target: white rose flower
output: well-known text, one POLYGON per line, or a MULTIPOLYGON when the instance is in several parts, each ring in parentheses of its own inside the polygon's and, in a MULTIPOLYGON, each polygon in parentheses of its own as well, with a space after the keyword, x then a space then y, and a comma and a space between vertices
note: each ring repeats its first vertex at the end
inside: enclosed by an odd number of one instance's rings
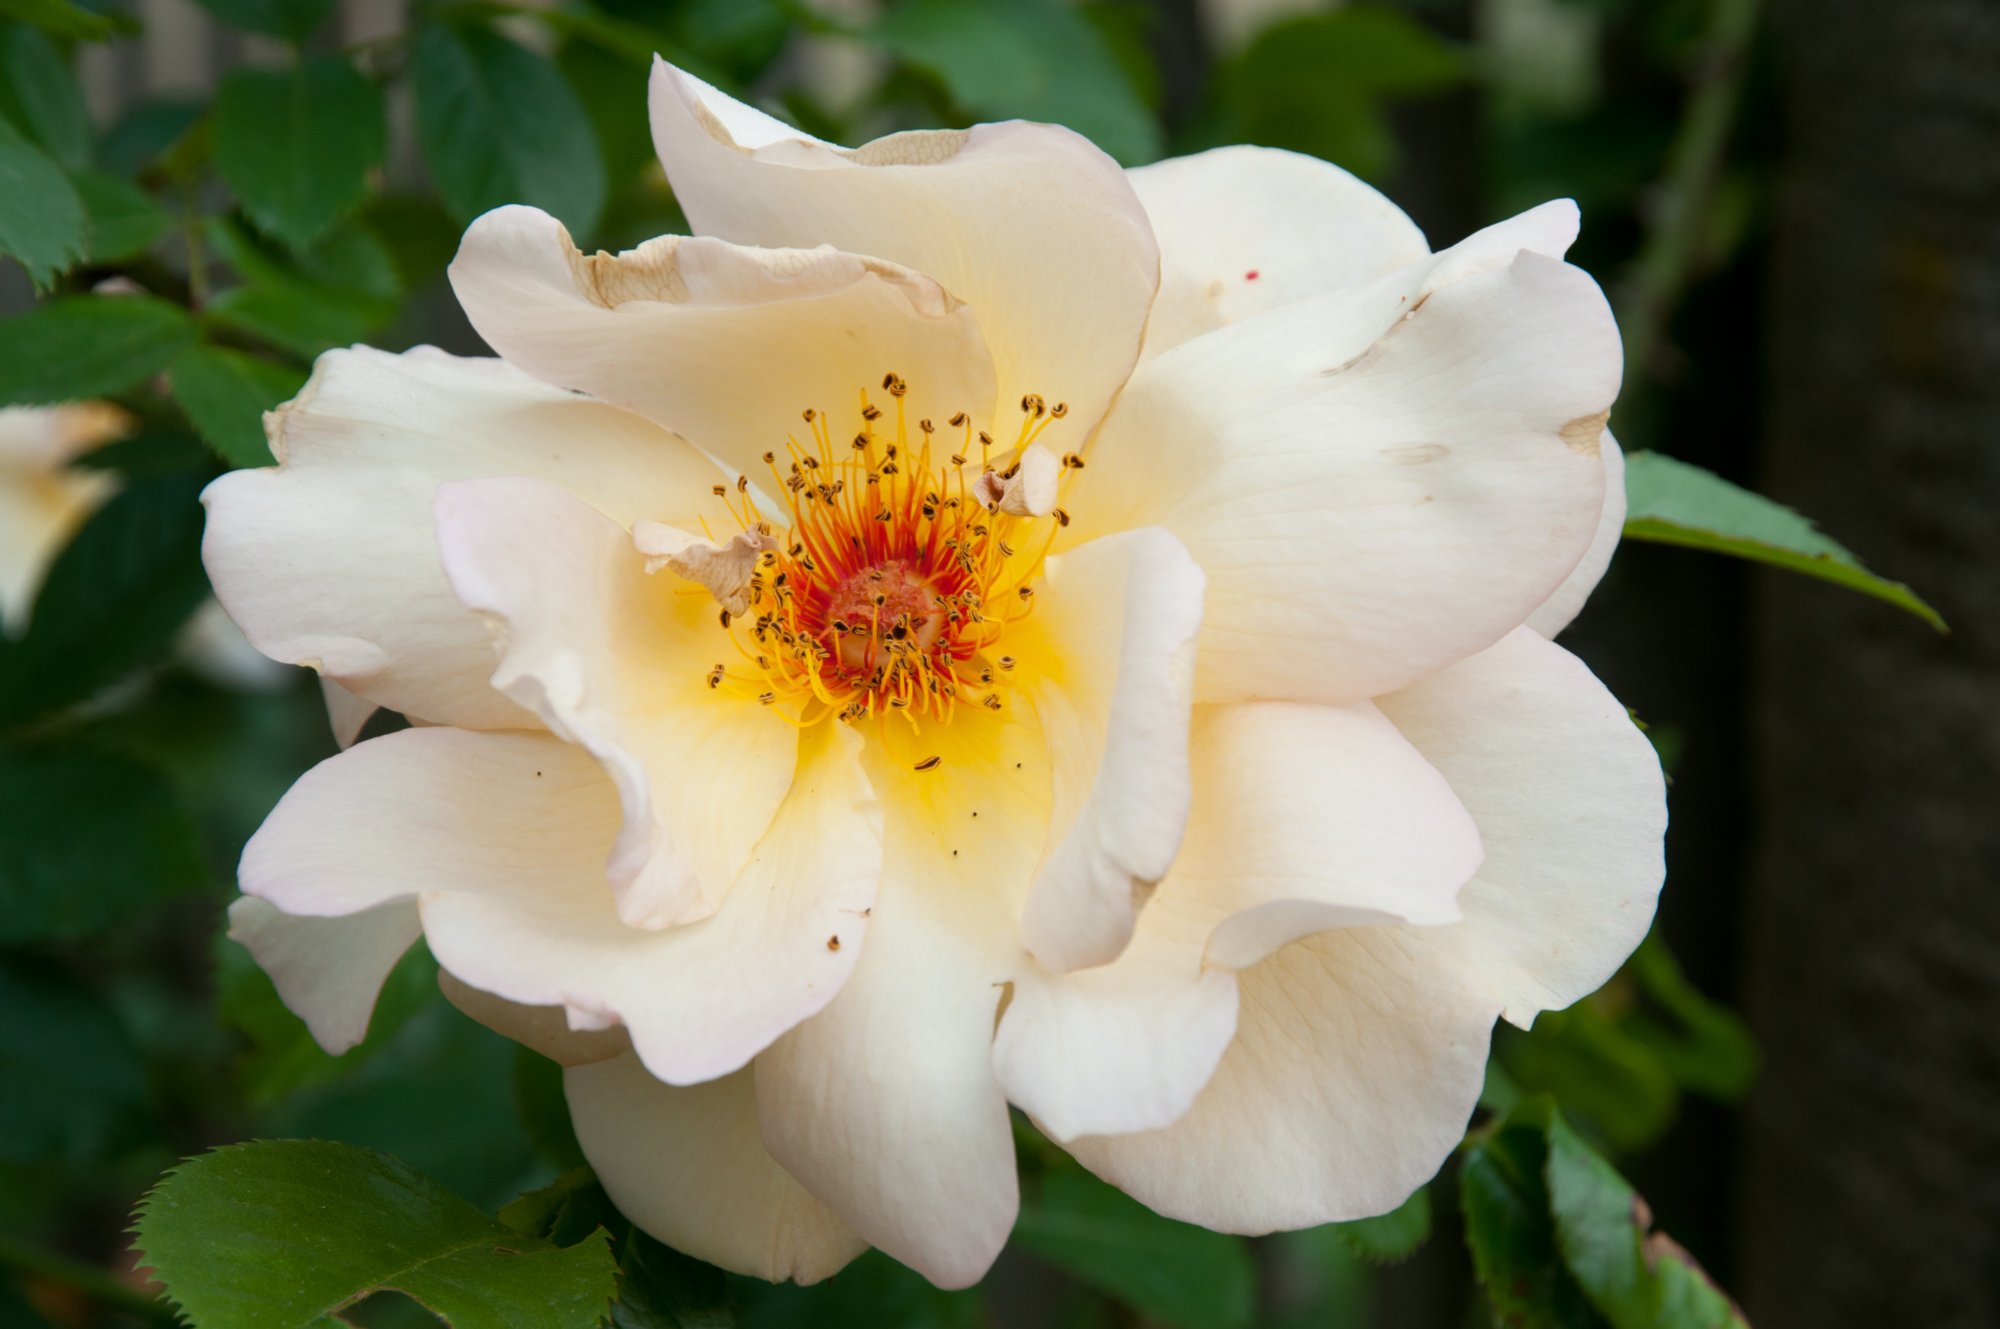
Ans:
POLYGON ((1018 1202, 1010 1102, 1090 1168, 1164 1214, 1247 1234, 1385 1212, 1436 1171, 1473 1111, 1494 1019, 1525 1023, 1598 987, 1647 931, 1662 873, 1663 783, 1650 747, 1591 673, 1550 640, 1604 569, 1623 509, 1603 426, 1620 378, 1620 341, 1597 285, 1560 258, 1577 225, 1571 204, 1549 204, 1434 254, 1401 211, 1330 164, 1240 147, 1126 172, 1070 131, 1021 122, 891 136, 853 152, 809 139, 663 63, 653 78, 654 140, 697 235, 584 257, 550 216, 504 207, 472 225, 450 274, 471 321, 501 358, 335 351, 270 426, 279 469, 230 474, 210 488, 206 559, 223 601, 260 649, 331 679, 350 730, 376 704, 420 722, 342 753, 303 777, 246 850, 234 927, 329 1050, 357 1041, 383 975, 421 932, 467 1011, 563 1062, 578 1138, 619 1207, 662 1241, 736 1271, 811 1282, 873 1244, 947 1287, 978 1280, 1010 1234, 1018 1202))
POLYGON ((51 560, 82 522, 115 488, 111 475, 70 467, 74 458, 127 431, 130 417, 107 402, 84 402, 52 407, 0 407, 0 631, 19 633, 24 627, 36 592, 51 560))

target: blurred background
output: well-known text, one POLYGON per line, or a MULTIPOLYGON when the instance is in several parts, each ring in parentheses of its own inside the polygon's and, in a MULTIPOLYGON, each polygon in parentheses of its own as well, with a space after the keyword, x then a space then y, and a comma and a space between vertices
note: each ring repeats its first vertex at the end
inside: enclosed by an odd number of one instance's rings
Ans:
MULTIPOLYGON (((455 1013, 420 954, 393 974, 367 1043, 337 1060, 320 1053, 221 925, 241 844, 296 775, 334 750, 318 688, 304 671, 262 667, 204 601, 193 494, 222 464, 259 464, 257 412, 292 393, 318 350, 355 341, 479 352, 441 277, 466 219, 504 201, 547 207, 589 249, 685 228, 647 142, 644 71, 654 50, 823 137, 853 144, 894 129, 1020 117, 1068 123, 1129 165, 1231 142, 1318 154, 1381 186, 1439 246, 1551 196, 1580 202, 1584 235, 1571 256, 1612 294, 1629 351, 1616 434, 1785 501, 1940 610, 1952 635, 1843 589, 1668 545, 1629 542, 1566 641, 1648 725, 1673 778, 1669 879, 1654 940, 1601 995, 1497 1040, 1491 1102, 1544 1090, 1641 1191, 1660 1222, 1763 1327, 2000 1326, 2000 342, 2000 7, 1988 0, 1005 0, 618 0, 543 5, 464 0, 146 0, 121 8, 0 0, 0 134, 29 138, 63 169, 92 222, 90 250, 60 278, 0 260, 0 314, 90 290, 145 291, 192 313, 193 331, 48 327, 84 386, 108 339, 162 338, 165 383, 120 390, 117 422, 74 422, 75 515, 4 606, 15 638, 30 619, 57 645, 0 657, 0 1011, 0 1326, 159 1324, 124 1251, 133 1203, 175 1159, 230 1140, 311 1135, 390 1150, 489 1209, 576 1162, 554 1070, 455 1013), (365 82, 340 134, 306 116, 263 159, 229 127, 302 54, 334 108, 365 82), (321 218, 265 188, 276 150, 350 154, 355 187, 321 218)), ((1447 1172, 1412 1209, 1373 1229, 1214 1244, 1087 1199, 1064 1209, 1062 1159, 1023 1129, 1030 1202, 1015 1244, 981 1290, 946 1297, 873 1255, 818 1292, 731 1286, 747 1325, 1463 1326, 1485 1322, 1447 1172)), ((428 1322, 385 1296, 360 1317, 380 1326, 428 1322)), ((25 509, 0 508, 0 550, 25 543, 25 509)), ((0 356, 0 401, 22 400, 12 368, 0 356)))

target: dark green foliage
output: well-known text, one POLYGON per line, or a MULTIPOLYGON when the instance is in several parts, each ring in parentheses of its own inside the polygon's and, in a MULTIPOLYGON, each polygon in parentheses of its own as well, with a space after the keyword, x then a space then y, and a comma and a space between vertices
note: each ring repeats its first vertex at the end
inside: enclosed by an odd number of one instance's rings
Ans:
POLYGON ((1014 1241, 1024 1250, 1064 1270, 1083 1283, 1163 1323, 1189 1329, 1226 1329, 1249 1324, 1254 1306, 1255 1282, 1248 1247, 1241 1239, 1166 1219, 1073 1165, 1054 1170, 1043 1178, 1038 1193, 1025 1199, 1014 1241))
POLYGON ((198 831, 173 786, 159 771, 126 756, 72 746, 16 748, 0 747, 0 804, 7 812, 0 824, 0 945, 87 936, 132 919, 153 903, 200 887, 207 879, 198 831), (106 823, 121 828, 115 837, 100 833, 106 823))
POLYGON ((198 555, 202 513, 196 501, 202 480, 181 473, 135 480, 94 515, 48 569, 26 635, 15 641, 0 640, 0 734, 85 700, 137 668, 160 659, 208 588, 198 555))
POLYGON ((1222 140, 1255 143, 1319 155, 1368 179, 1386 177, 1400 159, 1386 112, 1391 104, 1440 92, 1467 77, 1465 58, 1414 18, 1378 5, 1354 4, 1333 12, 1295 18, 1270 27, 1237 59, 1221 71, 1222 140))
POLYGON ((1028 119, 1063 124, 1082 132, 1125 164, 1141 164, 1160 156, 1162 144, 1157 122, 1136 93, 1104 38, 1075 7, 1056 0, 1035 0, 1004 7, 967 0, 919 0, 893 8, 871 34, 889 51, 937 78, 970 120, 1028 119))
POLYGON ((206 346, 189 349, 175 359, 169 370, 172 395, 202 438, 229 464, 240 467, 264 466, 272 463, 262 415, 296 394, 307 378, 303 371, 238 351, 206 346))
POLYGON ((1611 1165, 1582 1141, 1548 1098, 1529 1099, 1469 1138, 1461 1166, 1461 1199, 1469 1244, 1498 1325, 1534 1329, 1749 1329, 1738 1311, 1676 1242, 1652 1228, 1651 1212, 1611 1165))
POLYGON ((1810 520, 1777 503, 1732 484, 1711 472, 1656 454, 1641 451, 1628 458, 1627 485, 1629 506, 1625 536, 1723 553, 1767 563, 1835 583, 1896 605, 1944 631, 1945 621, 1908 587, 1870 573, 1848 549, 1818 530, 1810 520))
POLYGON ((419 33, 413 57, 419 136, 440 195, 462 222, 505 203, 530 204, 555 214, 580 238, 594 231, 603 206, 606 187, 604 164, 582 105, 561 74, 548 60, 485 29, 430 25, 419 33))
POLYGON ((118 394, 159 372, 195 338, 195 324, 183 309, 165 300, 147 296, 123 295, 112 297, 69 296, 47 301, 21 314, 0 321, 0 404, 51 403, 118 394))
POLYGON ((369 172, 380 164, 386 147, 386 122, 380 91, 343 59, 319 56, 284 70, 239 68, 222 83, 213 108, 215 169, 237 194, 251 220, 296 249, 315 241, 336 218, 359 203, 367 190, 369 172))
POLYGON ((55 275, 83 257, 87 221, 82 202, 56 162, 8 121, 0 118, 0 254, 20 261, 37 287, 48 287, 55 275))
POLYGON ((176 1303, 202 1329, 310 1329, 377 1290, 396 1289, 447 1318, 456 1329, 592 1329, 612 1299, 614 1268, 606 1239, 597 1235, 564 1249, 502 1225, 397 1159, 355 1146, 313 1141, 275 1141, 227 1147, 187 1161, 169 1174, 142 1204, 136 1245, 176 1303))

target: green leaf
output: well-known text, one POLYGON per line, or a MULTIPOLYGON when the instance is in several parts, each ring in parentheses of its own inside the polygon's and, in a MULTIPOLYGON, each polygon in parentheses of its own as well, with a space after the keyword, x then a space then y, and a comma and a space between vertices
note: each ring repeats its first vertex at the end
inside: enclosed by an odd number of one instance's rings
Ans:
POLYGON ((140 666, 165 657, 183 623, 208 592, 199 552, 203 516, 197 500, 201 478, 175 474, 133 481, 92 516, 52 563, 37 598, 25 636, 0 645, 0 730, 44 717, 88 698, 140 666))
POLYGON ((71 1164, 104 1156, 132 1126, 147 1093, 141 1061, 121 1024, 94 997, 72 983, 13 964, 0 964, 0 1041, 0 1161, 21 1165, 71 1164))
POLYGON ((277 1136, 343 1139, 395 1154, 476 1203, 498 1207, 526 1187, 545 1181, 551 1171, 535 1157, 512 1092, 517 1045, 461 1014, 445 1000, 427 1001, 364 1063, 335 1078, 309 1088, 262 1115, 262 1128, 277 1136))
POLYGON ((1680 1090, 1670 1070, 1651 1048, 1633 1039, 1616 1016, 1615 1004, 1628 998, 1619 979, 1606 989, 1565 1009, 1541 1013, 1531 1030, 1503 1029, 1496 1034, 1497 1059, 1522 1090, 1548 1093, 1594 1134, 1620 1153, 1638 1152, 1655 1142, 1671 1127, 1680 1106, 1680 1090))
POLYGON ((634 1228, 622 1244, 618 1300, 611 1310, 610 1329, 732 1329, 738 1323, 731 1307, 727 1280, 720 1270, 668 1248, 634 1228))
POLYGON ((605 165, 581 102, 557 69, 549 61, 488 30, 431 24, 420 30, 410 76, 415 87, 418 135, 441 195, 462 223, 503 203, 524 203, 558 215, 578 236, 587 236, 599 221, 606 193, 605 165))
POLYGON ((135 178, 154 168, 199 125, 206 134, 208 100, 189 97, 140 98, 126 106, 100 140, 98 157, 101 168, 123 176, 135 178))
POLYGON ((1559 1247, 1568 1266, 1588 1296, 1615 1329, 1749 1329, 1740 1312, 1677 1243, 1653 1231, 1650 1210, 1611 1165, 1588 1148, 1556 1113, 1547 1122, 1546 1184, 1559 1247))
POLYGON ((198 832, 167 779, 147 765, 112 753, 69 746, 0 750, 0 867, 0 945, 89 936, 130 922, 138 911, 166 897, 200 888, 207 879, 198 832))
POLYGON ((37 288, 46 288, 56 276, 83 258, 86 220, 82 202, 57 163, 6 120, 0 118, 0 255, 11 256, 20 262, 37 288))
POLYGON ((1461 1211, 1476 1273, 1486 1291, 1496 1324, 1507 1329, 1600 1329, 1603 1323, 1560 1258, 1549 1208, 1545 1171, 1547 1157, 1546 1124, 1555 1111, 1547 1098, 1524 1100, 1516 1109, 1469 1139, 1459 1170, 1461 1211))
POLYGON ((1270 26, 1217 79, 1227 138, 1309 153, 1337 163, 1364 177, 1380 178, 1395 167, 1397 148, 1385 114, 1388 103, 1435 94, 1463 81, 1467 67, 1463 54, 1416 20, 1394 11, 1356 4, 1329 13, 1306 15, 1270 26))
POLYGON ((873 40, 899 58, 938 77, 961 108, 977 119, 1026 118, 1065 125, 1087 136, 1120 162, 1133 166, 1158 158, 1162 146, 1160 129, 1101 32, 1073 6, 1056 0, 1025 0, 1002 7, 977 0, 916 0, 891 9, 872 31, 873 40))
POLYGON ((1796 512, 1701 469, 1656 453, 1641 451, 1627 458, 1626 482, 1628 507, 1624 536, 1729 554, 1820 578, 1893 604, 1919 617, 1941 633, 1949 630, 1941 616, 1905 585, 1871 574, 1850 551, 1818 530, 1813 523, 1796 512))
POLYGON ((136 1245, 171 1297, 200 1329, 319 1329, 329 1317, 378 1290, 402 1291, 459 1329, 594 1329, 613 1296, 614 1267, 608 1245, 600 1236, 565 1249, 507 1228, 396 1158, 357 1146, 290 1139, 229 1146, 187 1161, 170 1173, 141 1204, 136 1245))
POLYGON ((114 175, 93 171, 78 171, 70 178, 88 214, 87 259, 98 264, 128 258, 147 250, 173 227, 170 215, 143 190, 114 175))
POLYGON ((560 1246, 571 1245, 600 1228, 612 1226, 617 1215, 589 1166, 577 1165, 546 1186, 523 1193, 501 1208, 497 1216, 501 1224, 560 1246))
POLYGON ((382 162, 388 138, 381 91, 345 60, 331 56, 312 58, 289 70, 238 68, 224 80, 213 107, 215 166, 254 222, 294 248, 305 248, 366 194, 369 172, 382 162))
POLYGON ((414 946, 392 970, 379 995, 363 1042, 338 1057, 329 1056, 313 1039, 304 1022, 284 1005, 271 981, 245 948, 218 932, 215 946, 217 1011, 228 1024, 246 1035, 253 1046, 236 1061, 237 1079, 252 1106, 264 1107, 279 1103, 303 1089, 350 1074, 373 1059, 417 1012, 442 998, 437 988, 436 965, 424 946, 414 946))
POLYGON ((222 22, 233 27, 287 39, 296 44, 301 43, 321 26, 331 11, 334 0, 197 0, 201 5, 222 22))
POLYGON ((64 168, 74 171, 88 165, 91 153, 91 127, 82 94, 67 60, 41 32, 22 23, 0 25, 0 114, 64 168))
POLYGON ((1758 1070, 1757 1043, 1742 1019, 1732 1009, 1705 996, 1687 980, 1678 962, 1656 932, 1649 935, 1625 966, 1656 1015, 1647 1009, 1636 1010, 1623 1021, 1628 1036, 1650 1048, 1682 1087, 1724 1104, 1738 1101, 1749 1091, 1758 1070))
POLYGON ((229 349, 197 346, 180 354, 169 369, 172 394, 202 438, 225 460, 235 467, 269 466, 273 461, 264 430, 262 415, 298 393, 307 377, 303 371, 229 349))
POLYGON ((129 20, 98 14, 70 0, 0 0, 0 19, 19 19, 54 37, 91 41, 103 40, 116 32, 133 30, 129 20))
POLYGON ((131 387, 161 370, 195 338, 195 324, 180 307, 154 297, 129 295, 81 295, 47 301, 0 323, 0 405, 50 403, 110 395, 131 387))
POLYGON ((1328 1230, 1335 1234, 1358 1254, 1374 1263, 1393 1263, 1408 1257, 1427 1241, 1431 1233, 1433 1217, 1430 1193, 1427 1187, 1419 1187, 1399 1208, 1377 1217, 1328 1225, 1328 1230))
POLYGON ((1249 1324, 1254 1310, 1255 1278, 1248 1249, 1242 1239, 1163 1218, 1133 1199, 1080 1170, 1067 1168, 1047 1174, 1033 1203, 1025 1203, 1013 1237, 1021 1247, 1086 1284, 1163 1323, 1191 1329, 1221 1329, 1249 1324))
POLYGON ((221 293, 204 310, 204 320, 250 334, 306 359, 326 349, 363 341, 393 321, 400 311, 401 285, 392 255, 373 231, 354 221, 337 227, 306 251, 282 255, 271 252, 244 228, 224 222, 210 231, 217 249, 244 276, 246 284, 221 293))

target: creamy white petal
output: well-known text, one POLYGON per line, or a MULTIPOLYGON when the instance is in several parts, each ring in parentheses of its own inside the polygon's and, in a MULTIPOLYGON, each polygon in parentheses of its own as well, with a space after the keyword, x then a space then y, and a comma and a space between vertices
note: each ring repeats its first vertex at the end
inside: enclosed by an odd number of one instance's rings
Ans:
POLYGON ((775 1043, 755 1064, 763 1136, 774 1157, 866 1240, 944 1287, 968 1286, 982 1276, 1009 1236, 1019 1204, 1007 1103, 993 1075, 990 1050, 997 1006, 1015 954, 1011 920, 1032 871, 1049 800, 1046 758, 1033 717, 1017 706, 997 715, 968 708, 947 727, 916 736, 886 725, 869 745, 869 774, 884 804, 886 842, 883 881, 861 960, 847 986, 828 1008, 775 1043), (918 773, 913 756, 941 756, 939 763, 918 773))
POLYGON ((71 459, 131 429, 133 420, 123 411, 104 402, 84 402, 52 407, 0 407, 0 634, 25 629, 30 607, 50 562, 88 515, 116 489, 112 473, 69 468, 71 459))
POLYGON ((853 968, 880 869, 880 821, 853 754, 859 740, 846 730, 826 725, 813 739, 797 787, 718 913, 699 923, 663 930, 629 928, 616 917, 602 862, 620 821, 616 792, 589 753, 546 734, 412 729, 369 740, 316 767, 289 792, 247 847, 240 876, 245 890, 300 914, 345 914, 383 902, 420 897, 426 934, 441 965, 467 984, 524 1006, 560 1006, 572 1031, 626 1026, 637 1053, 661 1076, 687 1083, 734 1071, 785 1029, 825 1005, 853 968))
POLYGON ((662 236, 626 253, 582 256, 558 220, 532 208, 513 206, 487 213, 471 225, 450 270, 454 288, 474 327, 504 359, 540 378, 632 409, 678 432, 755 481, 770 479, 763 453, 784 454, 788 435, 811 442, 800 416, 805 407, 829 413, 843 441, 859 427, 859 394, 865 389, 887 406, 882 380, 893 371, 909 384, 911 417, 990 414, 994 397, 993 365, 973 311, 930 277, 893 263, 829 249, 754 249, 707 237, 662 236))
POLYGON ((476 891, 525 902, 595 893, 608 914, 611 900, 602 876, 602 855, 617 827, 616 796, 587 754, 543 732, 472 732, 443 726, 402 730, 365 741, 313 767, 292 786, 246 845, 238 871, 242 889, 296 916, 340 916, 429 892, 476 891))
POLYGON ((1304 154, 1236 144, 1131 170, 1129 177, 1149 215, 1161 252, 1161 284, 1147 328, 1144 356, 1151 357, 1200 334, 1304 297, 1364 283, 1426 257, 1430 250, 1416 225, 1380 192, 1333 164, 1304 154))
POLYGON ((378 995, 392 968, 422 933, 414 900, 394 900, 337 918, 290 915, 267 901, 246 895, 231 903, 228 936, 246 947, 271 979, 286 1007, 303 1019, 315 1040, 328 1054, 339 1055, 363 1041, 378 995))
POLYGON ((1193 730, 1194 800, 1182 853, 1141 918, 1131 946, 1111 964, 1063 976, 1024 965, 996 1039, 996 1063, 1009 1096, 1057 1139, 1155 1129, 1179 1119, 1207 1081, 1236 1026, 1234 973, 1293 940, 1330 928, 1389 923, 1440 924, 1458 918, 1454 897, 1480 861, 1480 840, 1471 818, 1440 774, 1369 704, 1335 709, 1282 702, 1198 707, 1193 730))
POLYGON ((325 353, 299 396, 266 417, 279 469, 234 471, 208 486, 204 559, 219 599, 261 652, 288 663, 308 664, 365 700, 433 722, 479 728, 532 727, 534 717, 487 684, 495 661, 489 633, 453 596, 440 567, 431 505, 440 482, 508 473, 541 476, 562 484, 622 523, 638 517, 687 521, 708 502, 718 469, 687 445, 626 412, 546 386, 495 360, 456 358, 427 347, 396 355, 359 347, 325 353))
POLYGON ((742 243, 777 247, 819 244, 890 260, 928 274, 974 307, 993 353, 1003 403, 1032 391, 1069 404, 1081 439, 1106 409, 1135 360, 1158 276, 1158 251, 1144 209, 1117 164, 1079 135, 1056 126, 1017 122, 893 135, 851 151, 815 140, 735 102, 712 87, 661 61, 652 72, 651 110, 654 141, 677 197, 696 232, 742 243))
POLYGON ((1563 1007, 1601 986, 1642 940, 1651 923, 1664 872, 1665 788, 1656 753, 1622 706, 1576 657, 1524 627, 1488 650, 1380 701, 1382 710, 1450 783, 1479 826, 1486 853, 1484 864, 1458 898, 1464 921, 1427 935, 1441 965, 1475 975, 1513 1023, 1526 1026, 1538 1011, 1563 1007))
POLYGON ((1065 499, 1079 529, 1161 524, 1180 538, 1210 578, 1196 685, 1201 701, 1282 698, 1337 704, 1378 695, 1492 644, 1546 600, 1585 553, 1603 510, 1604 471, 1595 433, 1620 381, 1619 339, 1600 290, 1580 271, 1523 249, 1499 267, 1446 253, 1423 266, 1472 273, 1422 294, 1404 314, 1383 317, 1384 291, 1415 279, 1395 273, 1357 300, 1342 292, 1298 301, 1191 341, 1141 367, 1065 499))
POLYGON ((1545 637, 1554 638, 1573 621, 1608 568, 1620 540, 1627 510, 1624 454, 1607 428, 1599 440, 1606 473, 1606 492, 1598 527, 1582 559, 1560 586, 1527 620, 1529 626, 1545 637))
POLYGON ((534 479, 502 478, 446 485, 437 500, 440 549, 446 573, 463 603, 490 617, 502 644, 494 685, 557 732, 596 754, 618 788, 625 818, 608 867, 623 919, 633 926, 656 927, 703 917, 718 907, 792 783, 797 733, 771 712, 710 688, 706 677, 716 662, 734 659, 736 648, 718 623, 715 602, 706 592, 669 574, 651 575, 626 529, 559 487, 534 479))
POLYGON ((353 745, 368 722, 380 708, 375 703, 359 696, 327 676, 321 675, 319 679, 323 702, 336 745, 343 750, 353 745))
POLYGON ((1188 727, 1195 665, 1194 644, 1202 619, 1204 575, 1174 536, 1152 528, 1092 541, 1050 563, 1037 611, 1009 647, 1024 651, 1024 670, 1050 744, 1056 799, 1048 850, 1021 918, 1022 944, 1051 970, 1069 970, 1106 963, 1118 955, 1132 935, 1134 917, 1172 862, 1188 815, 1188 727))
POLYGON ((1498 1003, 1448 967, 1438 967, 1414 941, 1429 929, 1358 927, 1325 932, 1285 947, 1238 976, 1241 1006, 1236 1037, 1187 1115, 1161 1130, 1079 1138, 1066 1146, 1087 1167, 1162 1214, 1223 1231, 1255 1234, 1370 1216, 1391 1210, 1432 1175, 1459 1142, 1482 1087, 1488 1040, 1498 1003))
POLYGON ((687 1085, 734 1072, 785 1031, 825 1007, 856 967, 866 943, 881 865, 881 816, 855 756, 861 740, 844 726, 822 725, 809 733, 802 746, 798 780, 748 865, 712 917, 661 931, 636 930, 621 923, 593 890, 525 900, 474 892, 426 895, 422 903, 425 931, 439 963, 470 984, 526 1006, 564 1006, 576 1028, 626 1024, 634 1050, 655 1078, 687 1085))
POLYGON ((627 1031, 619 1025, 601 1029, 574 1029, 565 1010, 560 1005, 533 1006, 516 1003, 466 983, 446 969, 440 968, 437 983, 448 1001, 462 1013, 506 1037, 566 1067, 591 1064, 631 1053, 631 1043, 627 1031))
POLYGON ((1167 1125, 1182 1116, 1211 1075, 1235 1032, 1238 1008, 1236 974, 1230 969, 1201 962, 1206 930, 1200 922, 1156 906, 1146 911, 1129 946, 1113 963, 1068 973, 1052 973, 1027 957, 1015 971, 1011 997, 994 1038, 995 1071, 1010 1101, 1025 1110, 1049 1137, 1063 1143, 1086 1133, 1148 1130, 1167 1125))
POLYGON ((773 1281, 816 1282, 834 1274, 867 1246, 766 1153, 759 1139, 756 1096, 749 1070, 690 1087, 670 1087, 650 1077, 634 1055, 567 1069, 564 1083, 578 1142, 615 1205, 640 1228, 676 1249, 736 1273, 773 1281))

